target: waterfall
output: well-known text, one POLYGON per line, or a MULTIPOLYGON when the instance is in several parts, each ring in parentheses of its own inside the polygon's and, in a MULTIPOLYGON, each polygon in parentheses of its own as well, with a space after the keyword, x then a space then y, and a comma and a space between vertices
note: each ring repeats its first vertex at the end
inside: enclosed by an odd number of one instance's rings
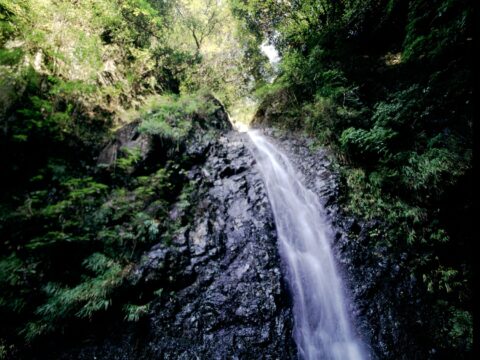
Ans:
POLYGON ((294 337, 297 344, 300 358, 310 360, 358 360, 364 358, 360 344, 354 337, 347 313, 342 281, 337 271, 335 261, 332 253, 330 227, 324 215, 323 209, 316 195, 305 187, 300 181, 294 168, 285 154, 256 130, 251 130, 248 135, 254 145, 253 152, 265 182, 269 199, 273 209, 278 237, 279 251, 287 273, 287 280, 293 296, 293 309, 295 322, 294 337))

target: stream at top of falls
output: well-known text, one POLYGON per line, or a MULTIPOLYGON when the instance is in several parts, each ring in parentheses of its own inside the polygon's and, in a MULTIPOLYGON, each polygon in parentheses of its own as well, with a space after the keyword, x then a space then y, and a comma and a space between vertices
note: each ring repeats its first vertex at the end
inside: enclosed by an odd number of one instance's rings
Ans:
POLYGON ((273 210, 278 238, 279 252, 285 267, 287 280, 293 297, 294 329, 294 338, 298 348, 300 358, 308 360, 358 360, 365 359, 361 343, 355 338, 348 314, 342 280, 337 270, 331 246, 332 239, 329 225, 317 196, 302 184, 296 171, 287 156, 257 130, 250 130, 248 134, 254 146, 253 152, 266 186, 269 199, 273 210))

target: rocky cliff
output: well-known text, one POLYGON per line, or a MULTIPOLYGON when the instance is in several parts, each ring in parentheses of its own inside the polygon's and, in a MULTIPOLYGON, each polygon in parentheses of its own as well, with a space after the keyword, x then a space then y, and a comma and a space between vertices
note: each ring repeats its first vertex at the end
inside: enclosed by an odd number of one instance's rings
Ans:
POLYGON ((220 107, 215 116, 218 122, 192 132, 186 141, 172 149, 172 144, 167 141, 138 132, 138 122, 130 124, 118 131, 116 136, 104 149, 97 160, 104 168, 111 169, 121 148, 141 146, 141 161, 129 172, 133 174, 149 172, 156 167, 155 163, 165 163, 166 158, 182 158, 184 181, 194 185, 191 191, 190 202, 187 206, 179 201, 171 206, 169 220, 183 225, 169 241, 161 240, 144 254, 129 275, 128 292, 148 293, 152 300, 149 313, 137 323, 131 324, 115 321, 101 330, 93 330, 83 337, 68 340, 63 350, 54 352, 57 357, 64 359, 212 359, 239 358, 286 359, 295 358, 296 351, 292 336, 292 319, 290 299, 283 277, 277 249, 274 221, 263 183, 250 151, 247 135, 232 131, 225 112, 220 107), (153 294, 153 289, 163 289, 153 294))
MULTIPOLYGON (((111 322, 101 330, 91 332, 80 340, 71 338, 62 351, 53 351, 59 358, 68 359, 293 359, 298 355, 292 336, 293 323, 290 294, 284 280, 285 271, 278 254, 274 219, 264 185, 250 148, 251 144, 246 135, 232 130, 225 112, 220 106, 214 116, 217 121, 205 127, 200 126, 180 145, 138 132, 139 122, 130 124, 118 131, 116 136, 103 150, 97 161, 104 167, 111 167, 120 149, 131 146, 142 148, 141 160, 130 172, 145 174, 173 157, 182 159, 183 181, 193 185, 190 203, 186 206, 179 200, 172 205, 169 213, 170 221, 183 224, 169 241, 161 240, 142 256, 128 277, 128 291, 148 294, 151 301, 148 314, 137 323, 111 322)), ((406 255, 395 260, 381 247, 370 248, 370 232, 376 224, 357 221, 344 213, 338 201, 341 195, 341 180, 332 165, 332 158, 326 149, 312 147, 313 141, 299 135, 264 129, 266 133, 290 156, 305 184, 318 195, 332 224, 335 235, 334 249, 352 297, 349 310, 365 343, 370 345, 371 359, 424 355, 402 328, 414 328, 422 308, 416 299, 415 280, 409 277, 405 267, 406 255), (418 309, 409 319, 402 311, 416 305, 418 309)))

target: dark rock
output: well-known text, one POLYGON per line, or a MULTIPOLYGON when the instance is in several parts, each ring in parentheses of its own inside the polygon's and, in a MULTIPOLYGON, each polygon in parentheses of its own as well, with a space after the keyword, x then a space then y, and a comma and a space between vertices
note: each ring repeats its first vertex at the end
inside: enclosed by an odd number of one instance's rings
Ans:
POLYGON ((114 165, 118 157, 120 156, 122 149, 133 149, 135 148, 140 150, 140 155, 142 160, 145 160, 148 154, 152 149, 152 137, 146 134, 142 134, 137 130, 141 120, 137 120, 124 126, 115 133, 114 137, 103 149, 97 159, 97 165, 108 168, 114 165))
MULTIPOLYGON (((162 295, 153 300, 148 317, 141 325, 130 327, 126 331, 116 330, 116 340, 109 337, 91 339, 89 344, 64 353, 60 358, 67 359, 226 359, 296 359, 296 349, 292 336, 293 321, 289 296, 283 279, 277 247, 273 216, 261 177, 245 144, 248 140, 241 134, 231 132, 222 136, 211 143, 205 162, 190 170, 190 176, 198 179, 197 193, 199 200, 194 211, 193 222, 189 224, 188 229, 175 237, 170 245, 158 244, 145 254, 132 273, 130 280, 133 287, 144 290, 148 288, 164 288, 162 295)), ((178 218, 184 216, 173 210, 170 216, 178 218)))

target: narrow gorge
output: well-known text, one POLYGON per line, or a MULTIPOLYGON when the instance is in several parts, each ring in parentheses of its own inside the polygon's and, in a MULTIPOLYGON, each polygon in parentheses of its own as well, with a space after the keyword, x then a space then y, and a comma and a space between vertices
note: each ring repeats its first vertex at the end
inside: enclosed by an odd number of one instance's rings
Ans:
MULTIPOLYGON (((154 289, 161 288, 162 292, 153 298, 148 314, 137 323, 126 326, 116 324, 81 335, 83 339, 68 339, 60 348, 55 341, 42 347, 38 359, 56 358, 63 359, 224 359, 228 358, 261 359, 370 359, 411 356, 418 351, 405 329, 412 325, 395 313, 396 295, 399 291, 414 294, 410 285, 403 283, 407 273, 399 270, 402 263, 376 263, 377 256, 358 242, 369 240, 365 234, 353 242, 351 231, 365 233, 369 226, 343 214, 338 207, 339 177, 333 169, 332 156, 325 148, 312 148, 313 140, 300 135, 288 135, 281 131, 265 128, 239 132, 234 130, 222 105, 215 100, 217 108, 208 119, 197 118, 195 126, 178 150, 186 160, 185 181, 196 184, 189 204, 173 203, 169 215, 170 221, 183 224, 168 243, 159 243, 144 253, 128 278, 127 291, 152 295, 154 289), (388 280, 396 292, 384 293, 381 284, 388 280), (351 266, 360 258, 363 263, 361 267, 351 266), (410 342, 411 354, 402 346, 410 342), (290 160, 299 165, 298 171, 291 165, 290 160), (391 280, 383 277, 392 270, 391 280), (363 281, 354 280, 363 276, 363 281)), ((172 145, 157 137, 138 133, 138 124, 120 129, 114 139, 101 151, 98 161, 106 166, 120 148, 142 148, 142 160, 135 165, 154 173, 172 145)))
POLYGON ((0 172, 3 181, 0 196, 0 360, 208 360, 212 359, 331 360, 474 360, 478 344, 474 313, 474 140, 474 10, 469 0, 0 0, 0 172))

